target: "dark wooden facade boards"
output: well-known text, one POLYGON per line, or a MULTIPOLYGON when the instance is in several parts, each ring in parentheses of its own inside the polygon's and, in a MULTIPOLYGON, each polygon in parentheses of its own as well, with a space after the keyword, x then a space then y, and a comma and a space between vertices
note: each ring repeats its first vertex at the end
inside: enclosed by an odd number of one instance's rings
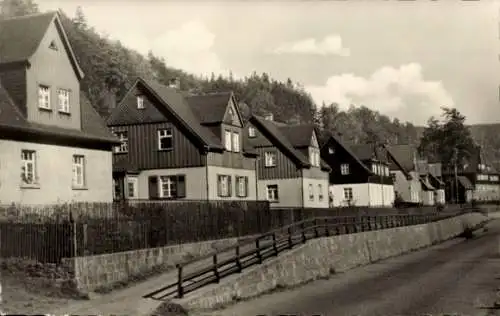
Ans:
POLYGON ((330 184, 364 183, 366 183, 368 179, 369 173, 350 153, 346 151, 344 147, 339 144, 331 137, 321 149, 320 154, 322 158, 331 168, 330 175, 330 184), (349 175, 341 175, 341 164, 349 164, 349 175), (329 149, 333 149, 333 154, 330 153, 329 149))
POLYGON ((280 151, 277 147, 273 146, 267 147, 260 147, 256 148, 259 155, 258 158, 258 179, 262 180, 275 179, 287 179, 301 177, 301 168, 297 168, 297 165, 288 157, 280 151), (272 167, 265 167, 265 152, 272 152, 276 154, 276 166, 272 167))
POLYGON ((126 131, 128 139, 128 153, 114 153, 114 163, 118 159, 122 160, 124 155, 130 164, 136 166, 139 170, 150 169, 178 168, 195 167, 205 165, 206 157, 195 145, 191 140, 187 137, 171 122, 164 122, 160 123, 154 123, 130 125, 113 127, 114 132, 126 131), (158 130, 163 128, 171 128, 173 147, 171 150, 158 150, 158 130))
POLYGON ((5 87, 13 101, 17 105, 24 116, 28 115, 27 114, 27 107, 26 103, 27 95, 26 66, 23 64, 17 64, 13 66, 0 69, 0 78, 1 84, 5 87))

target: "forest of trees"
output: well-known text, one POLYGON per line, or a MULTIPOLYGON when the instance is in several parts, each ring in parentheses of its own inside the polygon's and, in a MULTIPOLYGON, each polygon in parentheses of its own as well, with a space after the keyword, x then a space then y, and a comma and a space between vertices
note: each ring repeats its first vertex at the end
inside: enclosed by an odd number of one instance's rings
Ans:
MULTIPOLYGON (((285 83, 271 78, 267 73, 253 73, 240 80, 235 79, 230 75, 226 77, 214 75, 208 78, 198 77, 168 65, 168 56, 161 57, 149 52, 148 56, 144 56, 114 40, 100 34, 88 24, 83 9, 79 8, 72 15, 59 11, 69 39, 85 75, 82 84, 82 90, 102 116, 109 114, 109 96, 114 94, 119 101, 134 79, 139 76, 165 84, 176 78, 180 79, 181 89, 195 94, 218 91, 233 91, 244 109, 260 114, 269 111, 273 113, 276 120, 287 122, 314 122, 321 130, 332 131, 341 134, 344 141, 348 143, 363 143, 369 141, 383 141, 394 144, 398 143, 402 144, 407 143, 418 145, 424 130, 410 123, 392 119, 363 105, 353 105, 347 110, 341 110, 337 104, 315 104, 310 94, 290 78, 285 83)), ((500 139, 493 137, 500 128, 498 124, 489 125, 471 126, 471 132, 474 140, 484 148, 492 163, 500 162, 500 139)), ((37 4, 32 0, 0 0, 0 18, 16 16, 39 12, 37 4)))

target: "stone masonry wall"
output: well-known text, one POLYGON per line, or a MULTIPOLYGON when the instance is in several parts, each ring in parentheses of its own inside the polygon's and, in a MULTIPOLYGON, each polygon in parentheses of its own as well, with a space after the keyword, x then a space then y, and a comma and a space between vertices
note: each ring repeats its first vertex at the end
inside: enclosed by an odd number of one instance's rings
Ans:
POLYGON ((464 231, 464 225, 470 225, 475 226, 488 220, 488 218, 478 213, 473 213, 432 223, 338 236, 321 238, 312 240, 275 258, 243 271, 241 274, 231 276, 214 285, 193 293, 177 302, 189 310, 194 309, 209 309, 229 303, 234 300, 249 298, 266 292, 281 286, 289 286, 301 284, 321 277, 325 277, 334 272, 340 272, 432 245, 449 239, 459 235, 464 231))
POLYGON ((205 255, 217 249, 228 247, 237 243, 237 238, 226 239, 161 247, 137 250, 115 253, 64 259, 64 265, 72 267, 77 289, 81 292, 91 292, 97 289, 111 286, 142 274, 147 274, 157 269, 166 270, 173 267, 177 264, 191 259, 197 257, 205 255))

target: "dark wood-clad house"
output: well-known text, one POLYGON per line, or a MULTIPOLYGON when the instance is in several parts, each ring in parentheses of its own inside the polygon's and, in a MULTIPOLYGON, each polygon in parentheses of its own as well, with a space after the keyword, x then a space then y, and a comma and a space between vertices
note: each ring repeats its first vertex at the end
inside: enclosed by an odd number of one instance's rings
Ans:
POLYGON ((328 163, 332 170, 330 174, 330 191, 333 207, 339 207, 352 205, 373 207, 390 206, 394 203, 394 191, 393 182, 389 174, 388 161, 383 148, 371 144, 347 145, 342 142, 340 138, 330 132, 325 137, 321 147, 321 157, 328 163))
POLYGON ((257 167, 258 189, 258 199, 268 199, 271 203, 271 207, 312 207, 325 208, 329 207, 328 196, 328 173, 330 168, 321 160, 320 156, 317 132, 312 124, 297 124, 291 125, 274 121, 272 115, 268 115, 264 118, 256 115, 251 115, 247 124, 246 131, 251 145, 256 149, 259 156, 257 167))
POLYGON ((112 202, 112 147, 118 143, 116 138, 110 133, 104 122, 80 90, 81 81, 84 76, 74 55, 57 11, 0 20, 0 203, 39 204, 47 204, 73 202, 112 202))
POLYGON ((108 125, 121 140, 121 145, 116 147, 113 158, 114 168, 115 195, 117 199, 183 199, 206 200, 256 200, 257 185, 255 172, 256 166, 256 153, 249 147, 242 131, 243 127, 242 119, 233 93, 222 93, 199 96, 187 96, 174 88, 143 80, 139 78, 112 112, 108 120, 108 125))

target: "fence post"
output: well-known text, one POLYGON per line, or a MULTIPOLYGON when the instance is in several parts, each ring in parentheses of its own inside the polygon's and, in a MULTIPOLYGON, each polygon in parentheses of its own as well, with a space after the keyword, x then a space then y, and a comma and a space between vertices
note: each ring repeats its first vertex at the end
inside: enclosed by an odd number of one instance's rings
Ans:
POLYGON ((220 281, 219 273, 218 271, 218 267, 217 254, 214 254, 213 257, 214 273, 216 283, 219 283, 220 281))
POLYGON ((178 273, 178 279, 177 288, 178 296, 179 298, 183 298, 184 293, 183 292, 183 269, 182 265, 178 264, 177 263, 178 273))
POLYGON ((325 236, 329 237, 330 234, 328 224, 328 218, 325 218, 324 222, 325 228, 325 236))
POLYGON ((293 245, 292 232, 292 228, 290 225, 287 229, 288 239, 288 248, 291 249, 292 249, 293 245))
POLYGON ((276 257, 277 255, 278 257, 278 250, 276 240, 276 232, 273 232, 272 236, 273 244, 273 249, 276 257))
POLYGON ((260 250, 260 237, 258 237, 255 242, 256 242, 256 254, 259 265, 260 264, 262 263, 262 258, 260 250))
POLYGON ((356 233, 358 232, 358 228, 357 217, 353 217, 352 219, 351 217, 351 221, 353 228, 353 232, 356 233))
POLYGON ((370 216, 369 215, 367 219, 368 221, 368 231, 372 231, 373 229, 371 228, 373 228, 372 224, 372 220, 370 216))
POLYGON ((313 221, 314 229, 314 234, 315 238, 318 238, 319 237, 318 224, 317 220, 315 217, 313 221))
POLYGON ((302 242, 305 243, 307 239, 306 240, 305 227, 305 223, 303 222, 301 222, 300 226, 301 230, 302 242))
POLYGON ((71 230, 72 244, 73 251, 72 255, 73 257, 77 257, 78 256, 77 247, 77 227, 76 222, 73 217, 71 210, 69 215, 70 217, 71 230))
POLYGON ((241 273, 242 271, 242 267, 240 257, 240 247, 238 244, 236 247, 236 262, 238 270, 238 273, 241 273))

